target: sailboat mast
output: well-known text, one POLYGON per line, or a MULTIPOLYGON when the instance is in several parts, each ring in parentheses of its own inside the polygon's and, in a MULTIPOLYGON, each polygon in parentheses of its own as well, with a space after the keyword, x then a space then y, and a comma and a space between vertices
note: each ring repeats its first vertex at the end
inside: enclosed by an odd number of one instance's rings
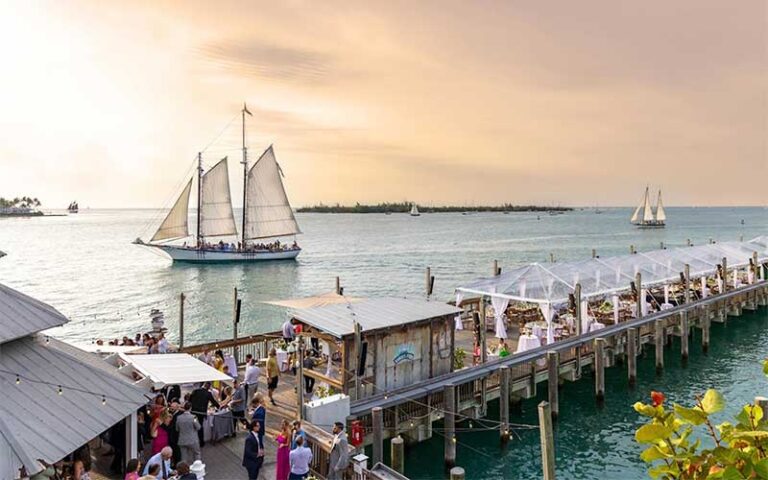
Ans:
POLYGON ((197 212, 197 221, 196 240, 198 248, 202 247, 201 226, 201 217, 202 195, 202 168, 201 151, 198 154, 198 179, 197 212))
POLYGON ((241 112, 242 118, 242 146, 243 158, 242 162, 244 175, 243 176, 243 196, 241 236, 242 248, 245 249, 246 239, 246 234, 245 230, 246 226, 246 213, 247 209, 246 204, 247 180, 248 174, 247 155, 245 121, 245 115, 248 110, 245 103, 241 112))

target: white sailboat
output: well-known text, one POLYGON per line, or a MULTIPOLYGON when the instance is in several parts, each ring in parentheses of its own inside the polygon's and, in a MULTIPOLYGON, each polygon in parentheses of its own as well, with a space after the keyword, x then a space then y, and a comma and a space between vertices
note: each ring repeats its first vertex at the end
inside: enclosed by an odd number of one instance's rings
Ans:
POLYGON ((657 205, 655 212, 652 208, 649 193, 649 188, 646 187, 643 199, 634 212, 630 221, 634 225, 636 225, 642 228, 662 228, 665 226, 666 216, 662 201, 661 189, 658 193, 657 205))
POLYGON ((415 203, 413 203, 410 212, 410 216, 420 216, 420 213, 415 203))
POLYGON ((227 262, 246 262, 270 260, 295 259, 302 250, 295 241, 290 245, 276 241, 267 243, 266 240, 301 234, 282 182, 282 173, 271 144, 249 168, 245 138, 245 115, 250 113, 245 105, 242 110, 243 134, 243 201, 244 205, 239 236, 232 206, 227 157, 224 158, 203 174, 202 154, 198 154, 197 173, 189 180, 176 201, 155 233, 147 243, 138 238, 135 243, 162 251, 174 261, 200 263, 227 262), (188 221, 190 196, 195 175, 197 179, 197 222, 195 235, 190 235, 188 221), (237 243, 223 242, 226 237, 232 238, 237 237, 237 243), (185 241, 182 245, 171 243, 191 238, 191 242, 185 241))

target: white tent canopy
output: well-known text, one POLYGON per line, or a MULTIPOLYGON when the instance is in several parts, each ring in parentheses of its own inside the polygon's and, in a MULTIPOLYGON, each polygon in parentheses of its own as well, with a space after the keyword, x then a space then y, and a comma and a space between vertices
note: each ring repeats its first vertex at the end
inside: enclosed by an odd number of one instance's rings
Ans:
POLYGON ((152 382, 152 386, 157 389, 170 385, 176 385, 214 381, 223 381, 230 382, 234 379, 226 374, 187 354, 182 353, 170 354, 142 355, 130 355, 123 353, 119 353, 120 363, 125 365, 119 369, 127 375, 131 375, 133 369, 145 378, 152 382))
POLYGON ((689 264, 691 278, 715 275, 717 267, 725 257, 729 269, 742 268, 750 264, 753 253, 757 253, 759 264, 768 261, 768 237, 763 236, 748 242, 731 242, 653 251, 629 255, 547 264, 536 263, 508 271, 498 276, 481 278, 459 288, 459 292, 541 304, 561 304, 566 302, 578 282, 582 287, 582 298, 601 297, 628 290, 637 273, 641 274, 642 288, 659 286, 678 281, 685 265, 689 264))

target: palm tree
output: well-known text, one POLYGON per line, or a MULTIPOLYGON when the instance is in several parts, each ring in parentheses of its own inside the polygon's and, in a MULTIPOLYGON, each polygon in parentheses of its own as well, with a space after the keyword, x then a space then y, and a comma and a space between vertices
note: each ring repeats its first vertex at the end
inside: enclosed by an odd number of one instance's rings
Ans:
POLYGON ((35 207, 40 207, 41 205, 41 203, 37 197, 36 197, 32 200, 33 202, 35 207))

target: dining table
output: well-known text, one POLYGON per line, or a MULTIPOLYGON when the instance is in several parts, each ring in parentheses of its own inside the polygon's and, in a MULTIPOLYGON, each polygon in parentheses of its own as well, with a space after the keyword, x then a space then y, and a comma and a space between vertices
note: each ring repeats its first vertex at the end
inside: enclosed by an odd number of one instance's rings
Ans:
POLYGON ((519 337, 516 352, 514 353, 520 353, 529 350, 541 347, 541 342, 538 336, 530 334, 524 334, 519 337))

